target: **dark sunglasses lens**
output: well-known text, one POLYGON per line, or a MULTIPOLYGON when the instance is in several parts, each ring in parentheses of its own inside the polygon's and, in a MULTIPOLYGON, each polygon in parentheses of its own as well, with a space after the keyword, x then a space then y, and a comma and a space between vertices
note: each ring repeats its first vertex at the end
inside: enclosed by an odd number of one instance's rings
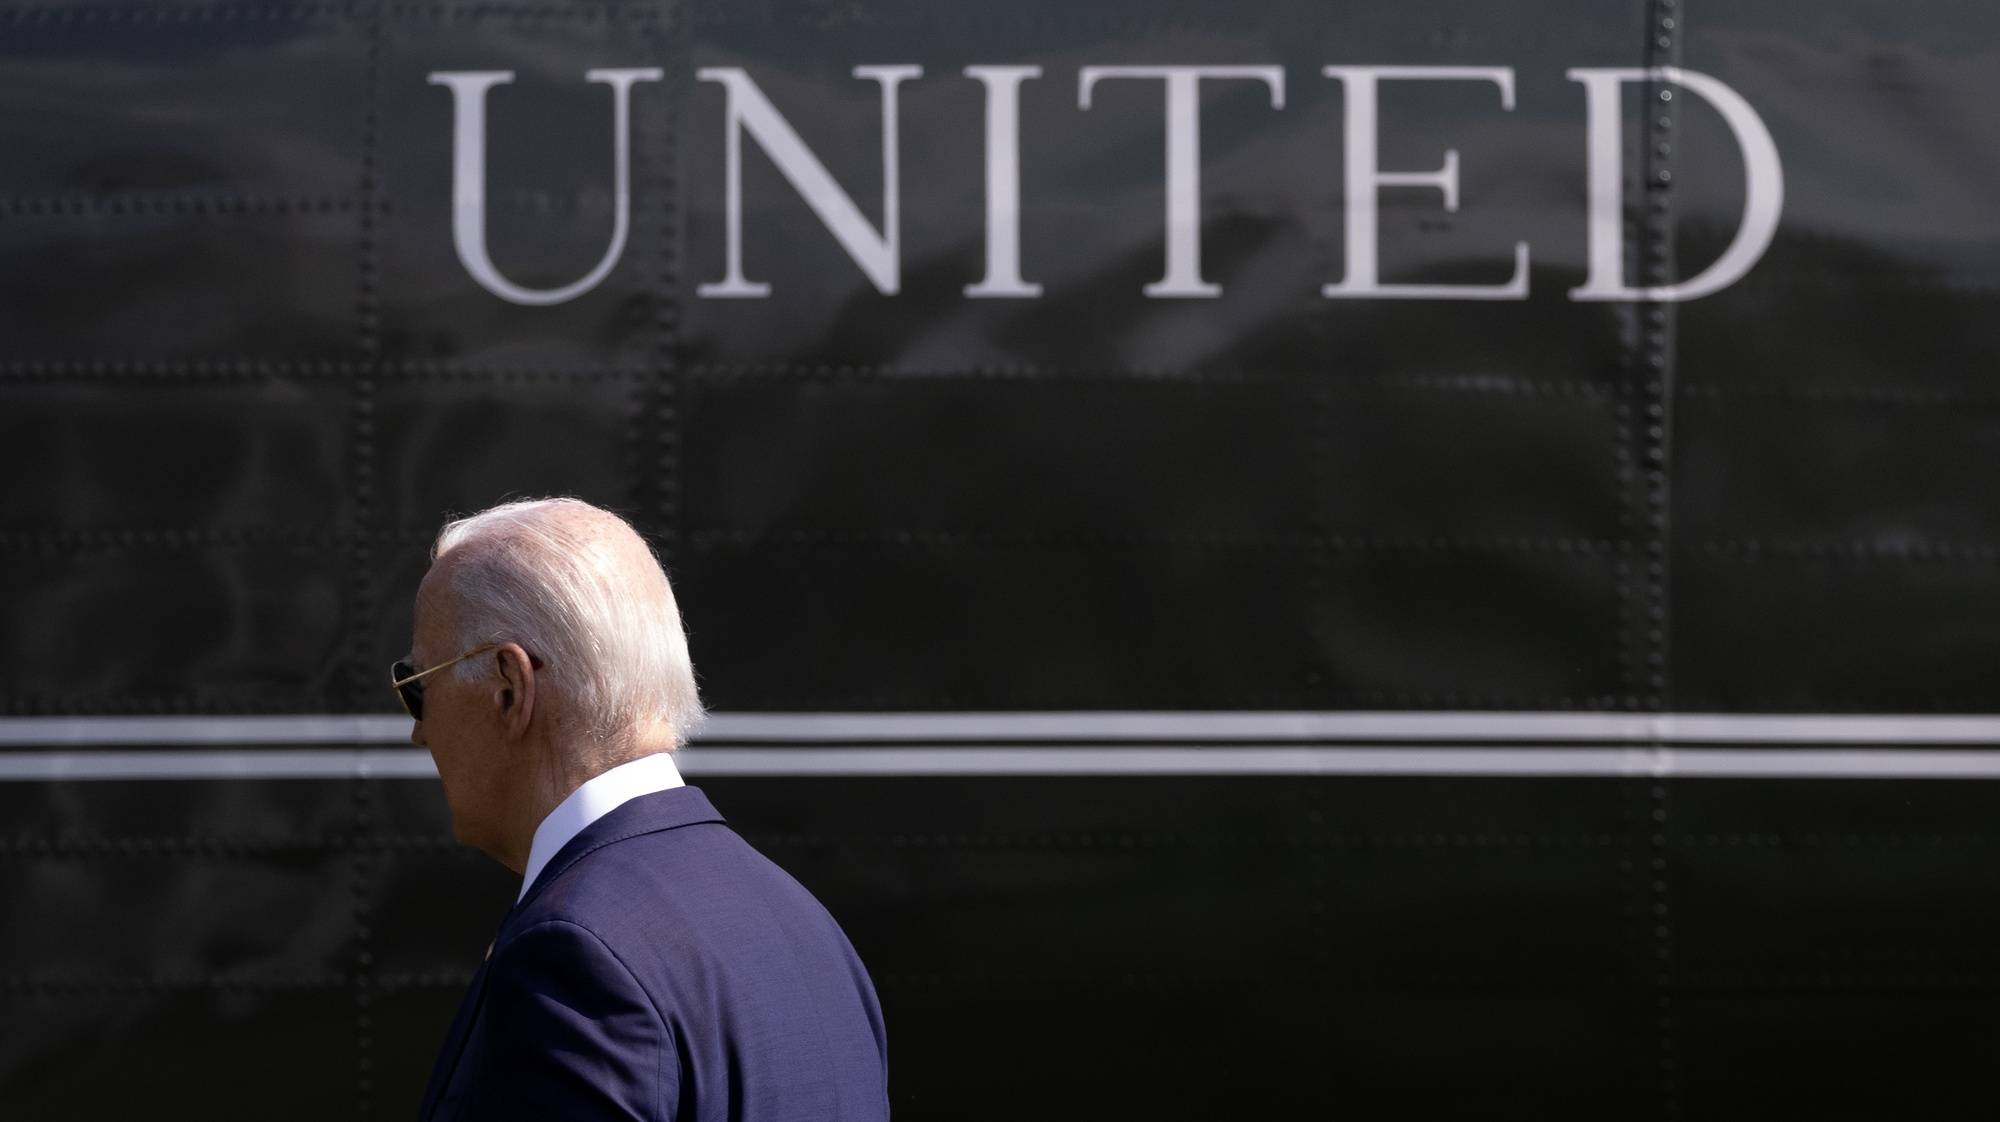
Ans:
MULTIPOLYGON (((423 691, 421 682, 413 682, 393 687, 408 715, 417 720, 421 720, 423 691)), ((398 661, 392 665, 391 676, 392 684, 410 676, 416 672, 405 662, 398 661)))

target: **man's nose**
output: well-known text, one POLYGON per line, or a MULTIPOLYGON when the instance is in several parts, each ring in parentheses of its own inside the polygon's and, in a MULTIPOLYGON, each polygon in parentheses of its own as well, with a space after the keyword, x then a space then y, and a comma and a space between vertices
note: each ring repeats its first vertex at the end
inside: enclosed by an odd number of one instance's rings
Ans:
POLYGON ((422 735, 423 723, 419 720, 413 720, 412 729, 410 735, 410 741, 415 745, 421 747, 428 747, 422 735))

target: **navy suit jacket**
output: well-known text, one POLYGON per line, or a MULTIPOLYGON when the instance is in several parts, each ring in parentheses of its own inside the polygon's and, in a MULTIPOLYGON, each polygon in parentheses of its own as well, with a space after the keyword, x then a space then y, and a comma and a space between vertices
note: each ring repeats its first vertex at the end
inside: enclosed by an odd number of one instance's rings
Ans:
POLYGON ((813 896, 728 827, 699 788, 679 787, 634 798, 592 823, 559 851, 504 920, 490 953, 475 975, 435 1065, 420 1116, 428 1122, 643 1120, 662 1122, 876 1122, 888 1118, 885 1030, 871 981, 842 930, 813 896))

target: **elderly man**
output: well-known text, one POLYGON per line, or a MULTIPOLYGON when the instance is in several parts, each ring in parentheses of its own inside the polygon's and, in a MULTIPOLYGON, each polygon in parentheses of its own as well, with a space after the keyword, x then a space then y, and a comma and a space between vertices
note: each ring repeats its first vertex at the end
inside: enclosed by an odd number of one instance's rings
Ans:
POLYGON ((673 592, 649 547, 621 518, 577 500, 555 499, 505 504, 445 526, 417 594, 412 655, 392 669, 392 683, 416 723, 411 740, 429 749, 441 778, 456 837, 524 876, 521 891, 471 984, 437 1061, 422 1108, 423 1119, 578 1121, 601 1119, 830 1122, 887 1118, 885 1031, 869 976, 836 922, 806 890, 732 832, 699 789, 684 785, 671 756, 701 712, 673 592))

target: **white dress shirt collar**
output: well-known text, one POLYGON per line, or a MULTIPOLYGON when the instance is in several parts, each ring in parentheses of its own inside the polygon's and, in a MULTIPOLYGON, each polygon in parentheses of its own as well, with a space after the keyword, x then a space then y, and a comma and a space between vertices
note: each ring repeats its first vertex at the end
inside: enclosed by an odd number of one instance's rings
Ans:
POLYGON ((586 781, 547 815, 534 834, 518 900, 523 898, 551 859, 589 825, 631 799, 685 784, 669 753, 661 752, 622 763, 586 781))

